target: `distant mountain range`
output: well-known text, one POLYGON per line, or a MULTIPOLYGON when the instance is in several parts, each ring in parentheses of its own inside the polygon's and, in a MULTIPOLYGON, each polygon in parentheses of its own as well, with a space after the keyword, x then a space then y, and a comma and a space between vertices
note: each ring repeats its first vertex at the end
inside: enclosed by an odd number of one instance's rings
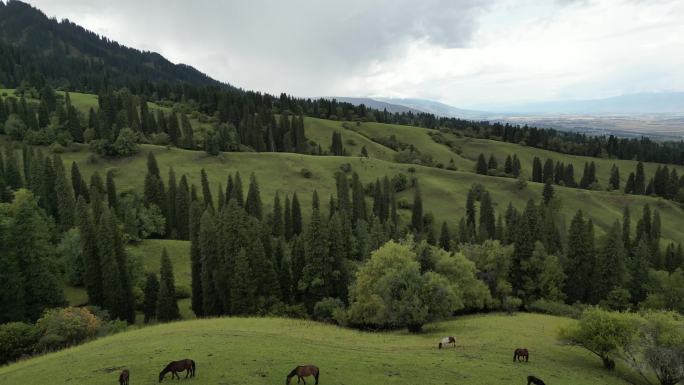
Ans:
POLYGON ((622 95, 601 99, 579 100, 571 100, 531 103, 494 108, 497 112, 504 113, 549 114, 604 115, 612 114, 629 115, 660 114, 684 114, 684 92, 661 92, 657 93, 639 93, 622 95))
POLYGON ((350 97, 329 97, 343 102, 347 102, 356 105, 364 104, 365 106, 381 110, 385 109, 389 112, 394 113, 403 113, 408 112, 419 113, 421 112, 434 114, 439 116, 469 119, 480 119, 492 115, 491 113, 457 108, 440 102, 425 99, 391 98, 350 97))

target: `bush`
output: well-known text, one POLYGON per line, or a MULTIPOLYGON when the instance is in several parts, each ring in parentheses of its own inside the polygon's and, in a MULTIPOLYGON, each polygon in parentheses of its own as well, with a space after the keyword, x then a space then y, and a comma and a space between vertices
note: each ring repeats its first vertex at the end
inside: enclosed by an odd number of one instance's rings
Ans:
MULTIPOLYGON (((47 310, 41 318, 37 321, 36 326, 44 336, 55 335, 61 337, 63 342, 63 346, 70 346, 84 341, 95 336, 101 325, 101 321, 86 308, 66 307, 68 308, 58 308, 47 310)), ((47 341, 53 344, 58 340, 53 338, 47 341)), ((51 349, 55 346, 49 345, 43 346, 51 349)))
POLYGON ((402 173, 400 173, 393 176, 391 181, 395 192, 399 192, 403 191, 407 188, 408 184, 408 178, 402 173))
POLYGON ((300 171, 300 173, 303 177, 308 179, 312 177, 312 175, 313 175, 311 171, 305 168, 302 168, 300 171))
POLYGON ((25 355, 32 353, 40 337, 39 331, 32 325, 20 322, 15 322, 0 325, 0 365, 17 359, 25 355))
POLYGON ((503 310, 504 310, 509 314, 513 314, 513 313, 518 311, 522 305, 522 301, 520 298, 511 296, 506 296, 503 301, 502 306, 503 310))
POLYGON ((97 335, 101 337, 118 333, 125 331, 128 327, 127 321, 120 320, 116 320, 110 321, 102 324, 98 330, 97 335))
POLYGON ((50 146, 50 151, 55 154, 60 154, 65 152, 65 147, 59 143, 52 143, 50 146))
POLYGON ((191 289, 187 286, 181 285, 177 285, 176 287, 175 285, 175 290, 176 298, 179 299, 186 299, 191 297, 191 289))
POLYGON ((150 141, 152 144, 159 145, 167 145, 170 143, 170 139, 167 133, 155 133, 150 136, 150 141))
POLYGON ((67 346, 65 338, 59 335, 53 334, 49 334, 40 338, 40 339, 36 345, 35 350, 42 353, 55 351, 67 346))
POLYGON ((586 306, 580 304, 570 305, 560 302, 556 302, 543 299, 540 299, 533 302, 527 306, 527 310, 534 312, 579 319, 586 307, 586 306))
POLYGON ((351 172, 352 168, 351 164, 349 163, 344 163, 339 166, 339 167, 342 172, 347 173, 351 172))
POLYGON ((344 309, 344 303, 338 298, 327 297, 316 303, 314 307, 313 315, 315 320, 326 322, 333 322, 335 318, 335 312, 339 309, 344 309))

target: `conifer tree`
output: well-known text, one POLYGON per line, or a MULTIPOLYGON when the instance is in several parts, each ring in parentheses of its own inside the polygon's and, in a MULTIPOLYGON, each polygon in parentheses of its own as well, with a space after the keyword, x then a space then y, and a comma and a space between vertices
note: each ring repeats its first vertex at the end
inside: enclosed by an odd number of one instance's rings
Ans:
POLYGON ((176 226, 175 224, 178 239, 186 240, 190 240, 189 219, 191 202, 189 189, 186 176, 184 174, 180 180, 176 194, 175 204, 176 226))
POLYGON ((242 183, 241 177, 239 172, 236 172, 234 180, 234 196, 239 207, 244 207, 244 199, 242 183))
POLYGON ((631 277, 630 292, 632 296, 632 302, 636 304, 641 302, 646 299, 647 293, 647 284, 649 281, 649 270, 651 266, 650 261, 650 254, 647 239, 643 239, 639 241, 630 264, 631 277))
POLYGON ((261 221, 263 219, 262 210, 262 204, 259 187, 256 177, 253 172, 250 177, 250 183, 246 201, 245 202, 245 208, 248 214, 261 221))
POLYGON ((411 223, 412 229, 415 234, 420 235, 423 231, 423 212, 422 199, 418 182, 416 182, 415 186, 413 203, 412 210, 412 214, 411 223))
POLYGON ((574 167, 572 164, 568 164, 565 169, 564 182, 565 186, 569 187, 573 187, 573 188, 577 186, 574 176, 574 167))
POLYGON ((313 305, 320 300, 328 296, 331 288, 332 282, 333 262, 329 255, 329 249, 327 233, 318 205, 318 199, 317 192, 314 191, 312 199, 312 207, 311 218, 305 236, 306 240, 304 245, 305 253, 305 264, 302 279, 302 286, 306 295, 305 301, 309 310, 313 310, 313 305))
POLYGON ((496 158, 495 159, 494 154, 490 154, 487 167, 491 170, 495 170, 498 169, 498 162, 496 158))
POLYGON ((629 176, 627 182, 626 181, 624 192, 627 194, 635 194, 635 185, 636 181, 635 178, 635 174, 633 171, 629 176))
POLYGON ((288 194, 285 197, 285 202, 283 214, 283 235, 287 241, 291 240, 292 236, 293 236, 292 219, 290 200, 288 194))
POLYGON ((100 307, 103 303, 103 298, 102 275, 98 248, 97 243, 97 235, 95 231, 94 222, 91 216, 90 211, 83 197, 79 197, 77 204, 77 223, 80 233, 83 260, 84 262, 84 270, 83 279, 85 288, 89 299, 89 303, 100 307))
POLYGON ((280 201, 279 192, 278 194, 277 190, 274 199, 273 209, 272 216, 272 227, 271 234, 276 238, 280 237, 284 235, 284 231, 283 216, 282 209, 280 201))
POLYGON ((439 241, 439 246, 443 249, 447 251, 450 251, 451 245, 450 247, 451 239, 451 238, 448 226, 446 221, 445 220, 442 224, 439 241))
POLYGON ((201 177, 202 195, 205 208, 210 207, 213 211, 214 207, 213 200, 209 183, 208 178, 206 172, 203 167, 201 170, 201 177))
POLYGON ((634 194, 641 195, 645 194, 646 190, 644 170, 644 166, 642 162, 638 162, 636 168, 636 172, 634 182, 634 194))
MULTIPOLYGON (((78 165, 74 160, 71 167, 71 181, 75 199, 78 199, 79 196, 83 196, 87 201, 89 196, 88 194, 87 187, 79 169, 78 165)), ((31 185, 31 183, 28 184, 31 185)))
POLYGON ((611 170, 609 181, 608 185, 609 185, 610 189, 615 190, 619 190, 620 188, 620 177, 619 168, 614 164, 613 163, 611 170))
POLYGON ((352 205, 351 204, 349 194, 349 184, 347 178, 345 174, 341 172, 337 172, 336 175, 337 200, 337 204, 340 210, 348 214, 351 214, 352 205))
POLYGON ((178 195, 177 190, 178 188, 174 169, 170 166, 168 174, 167 206, 166 221, 166 234, 171 238, 178 238, 178 229, 177 231, 178 220, 176 212, 177 196, 178 195))
POLYGON ((504 171, 505 173, 510 175, 513 174, 513 163, 512 159, 510 155, 507 155, 504 166, 504 171))
MULTIPOLYGON (((62 306, 66 304, 65 297, 53 265, 54 257, 53 247, 50 243, 50 231, 45 217, 29 190, 17 190, 13 201, 9 208, 9 212, 12 219, 7 234, 7 238, 3 242, 3 254, 7 253, 9 258, 16 262, 19 270, 19 277, 23 278, 24 320, 36 321, 47 308, 62 306)), ((10 289, 8 294, 15 290, 10 289)))
MULTIPOLYGON (((191 274, 191 286, 192 290, 191 301, 191 307, 194 313, 198 316, 204 316, 203 303, 202 274, 202 252, 199 238, 202 214, 202 205, 198 202, 193 202, 190 206, 188 212, 188 218, 189 226, 188 235, 190 240, 191 274)), ((185 175, 181 179, 181 185, 184 183, 185 175)))
POLYGON ((553 184, 552 186, 552 182, 550 179, 545 181, 542 196, 543 194, 543 200, 544 204, 548 205, 552 200, 553 199, 555 194, 553 184))
POLYGON ((254 305, 254 287, 249 279, 252 275, 249 259, 244 248, 242 248, 237 255, 235 265, 235 270, 234 274, 235 278, 231 282, 231 313, 237 315, 245 315, 251 313, 254 305))
POLYGON ((114 179, 114 172, 110 169, 107 173, 106 177, 107 199, 109 207, 116 211, 118 210, 118 198, 116 186, 114 179))
POLYGON ((203 314, 208 316, 215 315, 219 315, 222 313, 221 304, 217 287, 215 274, 219 271, 218 250, 218 240, 217 225, 213 210, 207 208, 202 215, 199 231, 198 240, 201 256, 201 282, 203 302, 202 306, 203 314))
POLYGON ((360 220, 367 220, 367 214, 364 190, 358 175, 355 171, 352 175, 352 206, 353 204, 352 213, 352 223, 355 224, 360 220))
POLYGON ((595 300, 599 301, 607 298, 610 292, 615 289, 622 288, 626 288, 629 278, 628 266, 625 254, 624 246, 621 234, 622 230, 618 220, 611 227, 604 238, 596 268, 597 278, 594 283, 593 290, 595 300))
POLYGON ((542 182, 546 184, 546 181, 552 181, 553 183, 554 177, 554 164, 552 159, 547 159, 544 164, 543 171, 542 182))
POLYGON ((143 310, 144 317, 144 321, 146 324, 156 318, 156 314, 159 290, 159 281, 155 273, 147 273, 147 276, 144 289, 143 310))
POLYGON ((292 214, 292 235, 298 235, 302 233, 303 227, 302 220, 302 216, 300 204, 296 192, 294 192, 292 200, 292 208, 291 206, 292 214))
POLYGON ((484 175, 487 175, 487 170, 488 172, 487 166, 487 162, 483 153, 480 153, 477 160, 476 167, 476 173, 484 175))
POLYGON ((513 163, 512 172, 513 176, 517 177, 520 175, 521 169, 521 164, 519 159, 517 156, 517 154, 514 154, 513 157, 513 163))
POLYGON ((628 205, 626 205, 623 210, 622 231, 622 236, 624 248, 628 254, 631 247, 631 219, 630 210, 628 205))
POLYGON ((476 222, 475 194, 475 191, 472 189, 470 189, 467 196, 466 205, 466 225, 475 228, 476 222))
POLYGON ((495 221, 495 217, 490 196, 488 192, 484 191, 481 198, 480 203, 480 214, 479 231, 478 231, 481 242, 482 241, 493 238, 495 234, 495 229, 496 225, 495 221))
POLYGON ((75 203, 72 186, 67 179, 66 172, 61 158, 56 154, 54 157, 53 163, 55 167, 55 183, 54 187, 57 199, 57 204, 59 224, 62 231, 65 231, 74 226, 75 222, 75 203))
POLYGON ((537 182, 539 183, 543 182, 543 177, 541 160, 537 157, 536 156, 533 160, 532 179, 533 182, 537 182))
POLYGON ((180 317, 175 290, 175 282, 172 264, 165 247, 161 254, 160 273, 159 292, 157 300, 157 307, 156 314, 158 321, 165 322, 181 318, 180 317))
POLYGON ((113 217, 109 209, 105 209, 102 214, 98 226, 98 246, 100 265, 100 269, 102 273, 103 301, 103 308, 109 311, 112 318, 125 319, 126 314, 123 310, 124 306, 124 298, 120 298, 123 290, 121 286, 121 270, 117 260, 116 249, 116 241, 112 229, 114 221, 113 217))

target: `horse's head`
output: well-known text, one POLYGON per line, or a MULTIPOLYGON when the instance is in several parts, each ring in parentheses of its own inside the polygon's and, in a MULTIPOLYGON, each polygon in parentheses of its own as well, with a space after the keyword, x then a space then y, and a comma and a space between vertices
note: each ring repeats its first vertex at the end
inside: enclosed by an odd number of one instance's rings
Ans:
POLYGON ((289 377, 286 377, 286 385, 289 385, 292 377, 291 376, 287 376, 289 377))
POLYGON ((163 371, 159 373, 159 383, 161 383, 163 381, 165 373, 164 371, 163 371))
POLYGON ((438 348, 441 349, 443 345, 441 341, 438 345, 438 348))

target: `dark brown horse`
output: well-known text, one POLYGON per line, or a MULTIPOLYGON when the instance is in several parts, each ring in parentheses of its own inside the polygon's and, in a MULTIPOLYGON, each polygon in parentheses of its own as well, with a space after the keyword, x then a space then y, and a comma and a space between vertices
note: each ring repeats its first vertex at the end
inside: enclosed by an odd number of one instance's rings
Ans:
POLYGON ((129 371, 128 369, 124 369, 120 374, 119 379, 119 384, 122 385, 128 385, 129 383, 129 375, 130 377, 129 371))
POLYGON ((527 379, 528 382, 527 385, 546 385, 542 380, 534 376, 528 376, 527 379))
POLYGON ((298 366, 291 371, 288 375, 286 379, 286 385, 289 385, 292 377, 297 376, 299 385, 300 381, 306 384, 304 377, 310 376, 314 376, 316 385, 319 383, 319 368, 313 365, 304 365, 302 366, 298 366))
POLYGON ((513 360, 515 363, 516 359, 519 362, 521 362, 523 358, 525 362, 529 362, 529 353, 527 349, 525 348, 517 348, 516 350, 515 348, 513 360))
POLYGON ((176 377, 177 379, 181 379, 177 372, 186 371, 186 379, 188 376, 195 377, 195 362, 190 359, 182 359, 184 360, 170 362, 159 374, 159 382, 161 383, 164 378, 165 374, 171 372, 172 374, 172 378, 176 377))

